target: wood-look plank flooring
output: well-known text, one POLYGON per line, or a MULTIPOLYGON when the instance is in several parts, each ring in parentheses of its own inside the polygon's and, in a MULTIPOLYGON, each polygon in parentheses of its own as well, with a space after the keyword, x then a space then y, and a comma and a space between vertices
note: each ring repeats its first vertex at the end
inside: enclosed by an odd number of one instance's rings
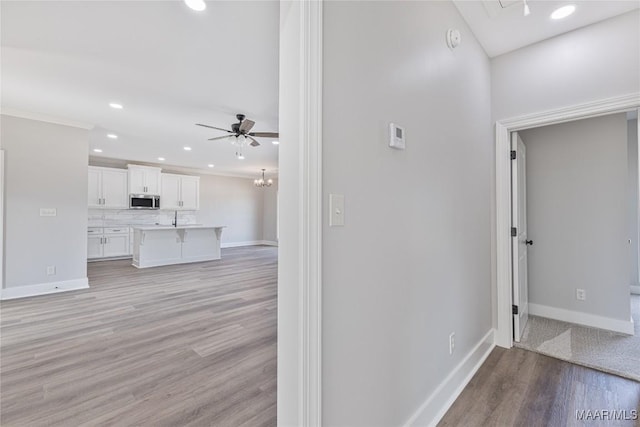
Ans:
POLYGON ((543 426, 639 426, 640 421, 633 419, 633 410, 640 412, 640 383, 613 375, 580 366, 529 351, 515 348, 509 349, 495 348, 439 424, 443 426, 524 426, 528 427, 543 426), (577 420, 576 411, 626 410, 626 420, 594 419, 583 421, 577 420))
POLYGON ((223 260, 139 270, 130 265, 130 260, 89 263, 88 269, 91 289, 2 302, 0 306, 0 425, 5 426, 107 426, 274 426, 276 422, 276 385, 277 247, 258 246, 223 250, 223 260))

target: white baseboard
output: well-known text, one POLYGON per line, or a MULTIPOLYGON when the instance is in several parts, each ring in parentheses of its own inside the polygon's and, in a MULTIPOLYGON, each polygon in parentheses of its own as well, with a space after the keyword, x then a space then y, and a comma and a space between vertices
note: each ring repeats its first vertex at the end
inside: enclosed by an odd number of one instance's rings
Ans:
POLYGON ((597 328, 630 335, 634 335, 634 326, 632 318, 628 321, 590 314, 548 306, 529 303, 529 313, 533 315, 585 326, 597 328))
POLYGON ((630 288, 631 293, 634 294, 640 294, 640 285, 631 285, 630 288))
POLYGON ((83 277, 82 279, 78 279, 32 285, 3 288, 0 293, 0 300, 6 300, 27 297, 56 293, 89 288, 88 279, 83 277))
POLYGON ((274 241, 257 240, 257 241, 234 242, 221 243, 221 248, 230 248, 237 247, 252 246, 265 245, 274 246, 278 246, 278 243, 274 241))
POLYGON ((434 391, 408 420, 404 425, 405 427, 416 426, 436 426, 449 409, 484 362, 495 346, 494 334, 495 330, 491 329, 477 344, 471 351, 438 386, 434 391))

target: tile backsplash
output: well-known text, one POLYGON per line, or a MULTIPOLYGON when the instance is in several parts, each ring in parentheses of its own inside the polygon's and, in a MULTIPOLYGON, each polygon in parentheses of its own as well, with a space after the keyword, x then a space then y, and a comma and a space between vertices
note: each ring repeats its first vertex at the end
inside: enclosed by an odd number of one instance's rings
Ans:
MULTIPOLYGON (((118 210, 96 209, 89 209, 88 214, 88 227, 95 227, 129 226, 142 225, 171 225, 174 219, 174 211, 146 210, 118 210)), ((178 224, 182 225, 197 224, 195 211, 178 211, 178 224)))

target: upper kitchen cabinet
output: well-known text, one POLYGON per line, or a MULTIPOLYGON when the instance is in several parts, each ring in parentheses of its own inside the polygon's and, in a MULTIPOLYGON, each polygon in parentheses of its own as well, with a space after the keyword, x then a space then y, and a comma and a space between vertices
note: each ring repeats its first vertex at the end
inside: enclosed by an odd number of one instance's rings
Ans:
POLYGON ((128 165, 128 170, 129 192, 131 194, 159 195, 161 192, 161 168, 133 165, 128 165))
POLYGON ((128 209, 127 170, 119 169, 89 166, 88 171, 88 208, 128 209))
POLYGON ((174 210, 199 210, 199 177, 171 174, 162 174, 161 185, 162 190, 160 202, 161 204, 161 209, 174 210))

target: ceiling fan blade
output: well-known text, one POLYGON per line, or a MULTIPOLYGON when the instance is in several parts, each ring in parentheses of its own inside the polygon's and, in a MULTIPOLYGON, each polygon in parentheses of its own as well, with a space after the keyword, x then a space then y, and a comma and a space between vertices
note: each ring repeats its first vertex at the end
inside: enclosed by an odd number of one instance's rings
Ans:
POLYGON ((203 124, 196 123, 197 126, 201 126, 204 127, 218 130, 223 131, 230 133, 235 133, 229 130, 216 127, 203 124))
POLYGON ((225 136, 221 136, 208 139, 210 141, 211 141, 227 138, 235 136, 233 135, 223 135, 225 136))
POLYGON ((251 136, 247 136, 247 138, 249 138, 252 142, 250 144, 251 146, 256 147, 260 145, 260 143, 252 137, 251 136))
POLYGON ((249 132, 251 128, 255 125, 255 122, 251 120, 247 119, 245 119, 241 122, 240 127, 240 131, 245 133, 249 132))
POLYGON ((279 137, 279 133, 277 132, 252 132, 247 135, 257 137, 278 138, 279 137))

